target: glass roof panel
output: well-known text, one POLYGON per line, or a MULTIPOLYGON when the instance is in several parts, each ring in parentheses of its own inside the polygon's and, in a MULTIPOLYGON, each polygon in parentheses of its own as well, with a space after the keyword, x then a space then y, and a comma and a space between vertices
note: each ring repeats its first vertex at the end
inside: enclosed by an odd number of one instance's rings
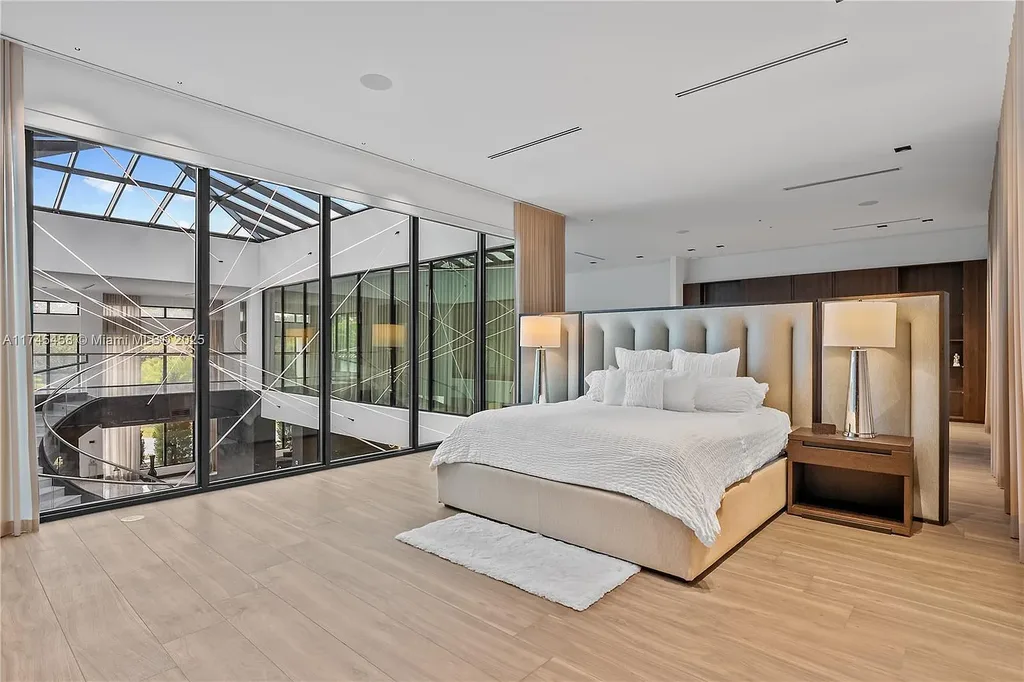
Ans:
POLYGON ((212 233, 223 234, 231 234, 233 229, 237 226, 237 222, 220 206, 216 206, 211 210, 210 221, 210 229, 212 233))
POLYGON ((335 198, 332 200, 338 203, 347 208, 354 213, 359 212, 365 210, 370 207, 365 205, 358 203, 342 199, 335 198))
POLYGON ((58 209, 61 210, 101 216, 104 214, 112 196, 119 184, 112 181, 72 174, 69 180, 67 189, 58 209))
POLYGON ((131 175, 135 180, 154 183, 166 186, 172 186, 174 182, 181 174, 181 170, 174 162, 159 158, 147 156, 141 156, 131 175))
POLYGON ((127 185, 124 189, 112 212, 111 217, 140 222, 149 222, 168 193, 127 185))
POLYGON ((80 151, 75 162, 75 168, 102 173, 119 177, 124 175, 133 153, 110 147, 94 147, 80 151))
MULTIPOLYGON (((195 197, 190 195, 140 187, 136 182, 158 185, 169 190, 177 186, 185 192, 194 193, 197 185, 185 170, 191 169, 185 164, 85 141, 35 132, 33 156, 38 164, 67 166, 68 173, 35 166, 34 205, 40 209, 71 212, 143 223, 168 228, 194 229, 195 197), (66 181, 67 188, 59 202, 61 183, 66 181), (130 177, 124 176, 130 166, 130 177), (87 173, 107 176, 93 177, 87 173), (166 201, 163 211, 158 207, 166 201), (110 204, 118 191, 117 200, 110 204)), ((314 193, 212 169, 211 232, 262 241, 317 226, 320 200, 314 193)), ((353 212, 367 210, 367 206, 341 199, 333 199, 332 219, 342 218, 341 207, 353 212)))
MULTIPOLYGON (((292 218, 291 223, 299 223, 294 225, 289 225, 293 229, 301 229, 308 226, 310 223, 315 222, 315 219, 302 214, 277 200, 282 194, 278 187, 278 193, 273 195, 273 200, 268 196, 264 196, 251 188, 247 188, 241 191, 254 199, 253 209, 262 214, 266 208, 268 213, 270 213, 268 206, 283 212, 292 218)), ((280 216, 274 216, 276 219, 280 216)))
POLYGON ((276 189, 278 193, 301 204, 307 208, 315 211, 319 210, 318 202, 303 194, 291 188, 267 182, 262 183, 272 190, 276 189))
POLYGON ((194 197, 181 195, 175 195, 170 201, 163 213, 159 215, 156 222, 161 225, 191 229, 195 220, 195 201, 194 197))
POLYGON ((33 205, 46 208, 52 208, 58 192, 62 178, 65 176, 65 173, 41 168, 33 168, 33 205))

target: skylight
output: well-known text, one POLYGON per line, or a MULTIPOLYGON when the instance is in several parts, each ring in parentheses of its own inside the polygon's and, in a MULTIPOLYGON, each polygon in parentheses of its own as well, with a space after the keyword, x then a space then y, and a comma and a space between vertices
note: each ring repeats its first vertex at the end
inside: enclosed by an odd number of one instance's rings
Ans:
MULTIPOLYGON (((195 218, 195 167, 166 159, 66 137, 37 132, 34 136, 33 165, 33 203, 35 209, 164 228, 193 230, 195 218)), ((264 241, 319 225, 319 194, 212 169, 211 173, 210 228, 212 234, 264 241)), ((332 220, 366 210, 366 205, 332 198, 332 220)))

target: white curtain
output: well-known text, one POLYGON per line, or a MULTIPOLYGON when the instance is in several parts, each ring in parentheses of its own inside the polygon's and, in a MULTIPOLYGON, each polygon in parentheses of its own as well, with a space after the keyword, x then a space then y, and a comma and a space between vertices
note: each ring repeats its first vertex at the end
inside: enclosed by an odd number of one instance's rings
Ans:
POLYGON ((0 337, 5 340, 0 357, 0 528, 3 536, 38 530, 39 507, 35 449, 35 417, 33 403, 31 344, 27 342, 31 329, 31 302, 28 243, 25 133, 24 128, 22 48, 3 39, 0 43, 0 69, 2 80, 2 198, 2 243, 0 251, 0 337))
MULTIPOLYGON (((1024 498, 1024 361, 1024 203, 1024 148, 1024 83, 1024 9, 1018 1, 1014 19, 999 131, 989 218, 989 274, 988 387, 987 426, 991 434, 992 471, 1004 492, 1004 509, 1009 515, 1011 537, 1020 539, 1024 533, 1024 517, 1021 513, 1021 503, 1024 498)), ((1024 562, 1024 543, 1020 548, 1020 558, 1024 562)))
MULTIPOLYGON (((146 330, 142 321, 139 297, 133 296, 126 297, 118 293, 103 293, 102 331, 107 343, 105 350, 112 354, 104 366, 102 377, 103 395, 110 397, 135 395, 138 387, 141 383, 142 353, 146 330)), ((102 456, 105 461, 117 465, 103 464, 104 478, 120 480, 133 480, 135 476, 124 468, 135 471, 142 468, 141 428, 137 426, 103 428, 102 456)))

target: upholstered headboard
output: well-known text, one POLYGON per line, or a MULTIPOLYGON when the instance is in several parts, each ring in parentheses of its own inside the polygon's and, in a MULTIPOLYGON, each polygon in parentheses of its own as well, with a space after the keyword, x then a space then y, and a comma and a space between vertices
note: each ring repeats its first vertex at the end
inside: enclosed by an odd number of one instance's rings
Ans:
MULTIPOLYGON (((591 371, 615 365, 614 348, 673 350, 677 348, 697 352, 719 352, 738 347, 741 352, 739 374, 771 385, 765 404, 789 413, 794 426, 811 425, 815 398, 814 375, 814 303, 777 304, 717 307, 675 308, 562 314, 563 342, 560 348, 547 350, 548 376, 551 398, 557 401, 578 398, 582 393, 583 378, 591 371)), ((534 361, 532 349, 523 349, 520 362, 523 396, 528 394, 534 361)))
MULTIPOLYGON (((868 358, 874 425, 877 432, 914 437, 915 452, 914 517, 945 523, 947 514, 949 382, 948 315, 948 293, 933 293, 865 297, 870 300, 897 302, 897 324, 896 347, 892 349, 868 349, 868 358)), ((848 348, 821 347, 822 382, 821 395, 821 421, 842 426, 845 417, 849 379, 850 355, 848 348)))

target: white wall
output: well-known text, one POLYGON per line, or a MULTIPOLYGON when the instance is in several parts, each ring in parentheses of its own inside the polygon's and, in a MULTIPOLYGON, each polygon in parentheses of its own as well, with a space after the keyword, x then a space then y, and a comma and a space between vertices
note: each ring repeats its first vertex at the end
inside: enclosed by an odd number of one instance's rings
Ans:
POLYGON ((686 282, 708 282, 794 274, 848 270, 982 259, 987 258, 987 227, 978 227, 923 234, 887 237, 772 251, 689 260, 686 278, 686 282))
POLYGON ((669 306, 671 293, 669 261, 662 261, 632 267, 605 269, 566 274, 566 311, 669 306))
MULTIPOLYGON (((95 271, 107 278, 123 278, 192 284, 195 280, 195 246, 194 237, 181 231, 141 227, 129 224, 35 211, 33 266, 52 273, 74 273, 90 275, 95 271)), ((258 250, 252 244, 243 249, 245 241, 211 237, 211 281, 236 286, 250 286, 259 280, 258 250), (233 263, 241 251, 237 264, 233 263)))
POLYGON ((27 48, 24 54, 26 125, 212 168, 227 170, 397 211, 497 234, 512 235, 514 201, 505 197, 357 149, 203 101, 166 89, 27 48))

